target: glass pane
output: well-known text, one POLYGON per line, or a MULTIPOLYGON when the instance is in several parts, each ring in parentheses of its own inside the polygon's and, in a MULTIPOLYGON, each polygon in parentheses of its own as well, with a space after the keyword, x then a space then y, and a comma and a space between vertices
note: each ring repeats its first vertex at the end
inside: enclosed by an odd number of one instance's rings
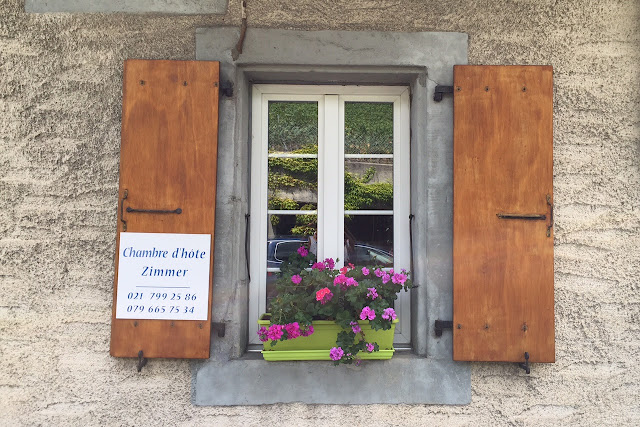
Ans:
POLYGON ((345 188, 344 192, 345 198, 345 210, 393 210, 393 159, 352 159, 345 159, 345 188))
POLYGON ((344 228, 345 232, 345 263, 352 263, 359 266, 374 266, 393 267, 393 215, 346 215, 344 228))
MULTIPOLYGON (((316 234, 317 226, 317 215, 284 215, 268 214, 268 243, 280 244, 286 242, 294 242, 297 244, 296 249, 299 247, 301 242, 305 242, 315 254, 315 247, 313 238, 316 234)), ((270 250, 272 251, 268 256, 268 260, 276 260, 271 255, 275 256, 275 246, 270 250)), ((279 265, 272 265, 268 264, 268 267, 279 267, 279 265)), ((280 257, 280 263, 284 258, 280 257)))
MULTIPOLYGON (((267 268, 280 268, 283 262, 298 250, 301 246, 305 246, 310 252, 315 254, 317 251, 317 244, 316 223, 317 219, 315 215, 269 215, 269 222, 268 226, 269 230, 267 244, 267 268)), ((269 307, 269 301, 277 295, 275 284, 280 275, 276 272, 267 272, 266 283, 266 289, 267 307, 269 307)))
POLYGON ((269 101, 268 110, 268 149, 269 153, 291 153, 295 154, 310 153, 318 153, 318 102, 269 101))
POLYGON ((393 154, 393 103, 363 102, 345 102, 345 153, 350 154, 393 154))
POLYGON ((268 207, 272 209, 309 209, 302 206, 312 203, 317 205, 317 191, 318 159, 280 158, 269 158, 268 163, 269 172, 268 175, 268 196, 271 204, 271 199, 282 199, 282 204, 287 205, 284 201, 289 200, 288 205, 293 205, 292 201, 296 203, 298 207, 268 207))

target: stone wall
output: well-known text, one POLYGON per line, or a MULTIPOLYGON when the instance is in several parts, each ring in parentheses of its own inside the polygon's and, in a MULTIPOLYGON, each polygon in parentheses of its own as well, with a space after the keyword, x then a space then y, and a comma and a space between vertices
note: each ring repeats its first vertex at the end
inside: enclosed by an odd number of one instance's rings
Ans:
POLYGON ((249 27, 397 31, 455 31, 469 33, 469 64, 552 64, 555 71, 555 228, 556 364, 534 366, 529 377, 512 364, 472 364, 472 404, 465 406, 380 405, 336 406, 294 404, 259 407, 195 407, 191 401, 192 366, 186 361, 154 360, 138 375, 131 360, 111 358, 108 353, 110 329, 118 173, 122 64, 125 58, 195 59, 195 28, 240 24, 239 0, 231 0, 227 15, 187 16, 104 14, 25 14, 22 1, 0 0, 0 362, 0 425, 247 425, 284 423, 294 425, 368 424, 373 420, 382 425, 527 425, 531 424, 640 425, 640 370, 636 367, 640 348, 640 77, 640 4, 636 1, 521 0, 441 1, 354 0, 320 1, 248 0, 249 27))

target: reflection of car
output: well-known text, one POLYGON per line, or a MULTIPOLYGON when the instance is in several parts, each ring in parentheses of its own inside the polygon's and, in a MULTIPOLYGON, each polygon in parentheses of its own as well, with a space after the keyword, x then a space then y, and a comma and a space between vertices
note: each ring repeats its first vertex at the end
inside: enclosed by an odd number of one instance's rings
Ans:
MULTIPOLYGON (((270 239, 267 243, 267 268, 279 268, 282 263, 302 245, 306 244, 309 240, 305 239, 293 237, 289 238, 270 239)), ((346 259, 346 262, 350 262, 356 265, 377 265, 387 267, 393 267, 393 255, 389 252, 382 249, 365 244, 357 243, 354 246, 354 254, 346 259)))
POLYGON ((297 251, 297 249, 308 241, 307 239, 302 240, 301 238, 280 238, 267 241, 267 268, 279 268, 283 261, 287 260, 291 254, 297 251))
POLYGON ((364 244, 354 244, 354 259, 346 260, 356 265, 377 265, 387 267, 393 267, 393 255, 387 251, 364 244))

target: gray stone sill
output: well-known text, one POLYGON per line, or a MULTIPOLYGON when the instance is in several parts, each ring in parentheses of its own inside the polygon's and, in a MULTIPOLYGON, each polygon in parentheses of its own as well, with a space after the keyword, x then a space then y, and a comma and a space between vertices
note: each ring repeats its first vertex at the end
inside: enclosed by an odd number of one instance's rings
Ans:
POLYGON ((365 361, 358 367, 347 365, 335 366, 330 361, 265 362, 259 353, 250 353, 239 359, 224 361, 211 360, 200 366, 195 375, 195 405, 254 405, 299 402, 311 404, 467 404, 471 402, 470 363, 420 357, 408 352, 397 352, 392 359, 385 361, 365 361))

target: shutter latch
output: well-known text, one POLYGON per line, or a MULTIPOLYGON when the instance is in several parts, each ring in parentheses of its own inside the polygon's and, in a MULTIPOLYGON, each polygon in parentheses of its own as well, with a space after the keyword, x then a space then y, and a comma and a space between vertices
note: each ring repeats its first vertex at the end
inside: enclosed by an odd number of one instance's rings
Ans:
POLYGON ((525 370, 526 374, 530 374, 529 355, 528 351, 524 353, 525 362, 523 363, 518 363, 518 366, 524 370, 525 370))
POLYGON ((138 372, 141 372, 142 368, 148 363, 148 359, 144 357, 143 353, 143 349, 138 352, 138 362, 136 367, 138 372))

